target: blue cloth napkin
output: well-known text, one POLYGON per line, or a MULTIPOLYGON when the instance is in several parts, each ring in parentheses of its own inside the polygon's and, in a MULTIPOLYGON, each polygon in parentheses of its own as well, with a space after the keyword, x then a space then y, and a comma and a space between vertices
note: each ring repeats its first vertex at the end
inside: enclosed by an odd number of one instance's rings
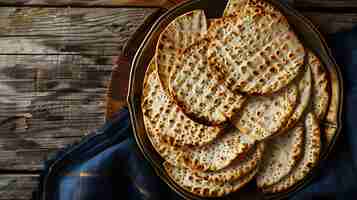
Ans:
MULTIPOLYGON (((35 195, 35 199, 44 200, 115 200, 123 199, 128 200, 172 200, 181 199, 156 176, 154 171, 148 162, 143 158, 134 141, 127 109, 123 109, 115 115, 113 120, 105 125, 80 143, 62 150, 52 159, 46 163, 46 169, 42 175, 39 190, 35 195)), ((321 164, 319 173, 311 183, 304 189, 291 198, 295 200, 306 199, 357 199, 357 70, 357 27, 351 31, 334 34, 327 38, 329 44, 342 71, 345 83, 345 93, 343 130, 334 150, 326 161, 321 164)))
POLYGON ((341 134, 335 146, 335 148, 326 161, 322 163, 320 173, 314 181, 306 188, 297 194, 293 199, 357 199, 357 26, 352 31, 342 32, 329 36, 327 40, 337 62, 341 69, 344 80, 344 89, 345 95, 343 113, 343 126, 341 134))

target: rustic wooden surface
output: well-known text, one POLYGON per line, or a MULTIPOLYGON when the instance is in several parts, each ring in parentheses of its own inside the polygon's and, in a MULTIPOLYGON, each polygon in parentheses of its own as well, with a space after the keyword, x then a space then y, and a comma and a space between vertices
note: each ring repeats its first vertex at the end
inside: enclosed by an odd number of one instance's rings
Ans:
POLYGON ((177 2, 180 0, 1 0, 0 5, 10 5, 17 6, 26 5, 45 6, 49 6, 47 5, 54 6, 84 6, 88 7, 99 6, 152 6, 168 7, 175 4, 175 2, 177 2))
POLYGON ((104 100, 109 76, 111 72, 113 56, 119 54, 124 43, 136 29, 155 9, 129 8, 41 8, 25 8, 17 9, 2 7, 0 13, 2 28, 0 32, 0 115, 0 156, 0 169, 37 170, 41 168, 41 162, 48 151, 56 150, 79 139, 90 131, 100 126, 104 121, 104 100))
MULTIPOLYGON (((15 200, 30 199, 32 192, 36 186, 43 162, 50 154, 67 145, 74 143, 104 122, 105 102, 106 89, 112 68, 112 60, 121 50, 125 42, 146 19, 158 9, 140 6, 152 6, 173 5, 163 0, 151 1, 139 1, 139 6, 128 8, 123 5, 131 5, 131 1, 87 0, 9 0, 0 2, 9 6, 0 8, 0 160, 0 200, 10 199, 15 200), (86 8, 73 7, 80 5, 86 8), (32 5, 24 8, 23 5, 32 5), (59 5, 63 7, 50 7, 59 5), (73 5, 68 7, 62 5, 73 5)), ((343 30, 347 30, 357 24, 357 3, 353 0, 335 0, 331 1, 315 0, 291 0, 292 5, 313 21, 325 35, 343 30)), ((117 106, 124 105, 124 99, 117 106)))
POLYGON ((36 189, 38 181, 39 176, 35 174, 31 175, 30 175, 8 174, 6 175, 0 175, 0 200, 27 200, 31 199, 32 195, 32 192, 36 189))
POLYGON ((0 77, 0 173, 0 199, 29 199, 33 187, 37 184, 36 177, 48 155, 67 145, 72 144, 104 123, 105 103, 106 90, 112 67, 113 56, 119 54, 124 44, 132 34, 157 8, 74 8, 60 7, 56 8, 20 7, 0 7, 0 77))

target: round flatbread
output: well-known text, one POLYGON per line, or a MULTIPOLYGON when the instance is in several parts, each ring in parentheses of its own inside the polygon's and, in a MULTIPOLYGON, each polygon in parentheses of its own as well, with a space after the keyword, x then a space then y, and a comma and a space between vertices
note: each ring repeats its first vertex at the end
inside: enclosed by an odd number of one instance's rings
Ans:
POLYGON ((281 132, 283 133, 295 126, 295 125, 300 119, 303 115, 304 111, 308 108, 312 93, 312 84, 311 71, 309 67, 307 67, 301 79, 298 80, 297 83, 299 93, 299 97, 297 105, 293 113, 289 119, 285 127, 281 132))
POLYGON ((196 42, 202 39, 206 35, 207 31, 207 24, 206 17, 203 10, 195 10, 184 14, 178 17, 169 24, 161 34, 156 47, 156 51, 155 58, 157 66, 159 77, 165 91, 168 92, 169 84, 169 76, 175 62, 177 54, 177 50, 186 48, 196 42))
POLYGON ((193 172, 187 169, 173 166, 166 162, 165 161, 164 167, 169 176, 181 187, 187 191, 199 196, 204 197, 220 197, 231 193, 236 191, 241 188, 251 180, 252 180, 256 173, 257 169, 254 170, 245 176, 238 179, 234 181, 230 182, 221 183, 208 180, 195 176, 193 172))
POLYGON ((246 154, 245 154, 243 158, 239 157, 233 161, 230 165, 220 170, 216 171, 212 171, 200 172, 202 171, 195 172, 196 175, 206 180, 218 182, 230 182, 238 179, 246 175, 259 166, 263 154, 264 148, 264 143, 259 143, 254 147, 246 154))
POLYGON ((291 172, 298 162, 302 155, 304 146, 303 144, 304 140, 304 128, 302 124, 295 127, 283 135, 280 135, 265 142, 267 147, 264 153, 260 169, 257 175, 257 186, 260 188, 264 188, 272 185, 277 183, 291 172))
POLYGON ((296 105, 298 98, 298 90, 295 84, 291 84, 289 87, 285 88, 279 92, 274 94, 270 96, 252 97, 247 100, 247 103, 240 113, 240 115, 235 117, 233 121, 234 126, 238 128, 241 132, 250 136, 256 140, 264 140, 277 133, 285 126, 288 120, 292 114, 296 105))
MULTIPOLYGON (((208 34, 211 39, 209 50, 209 63, 216 76, 226 84, 228 88, 234 91, 246 93, 253 95, 264 95, 273 93, 281 89, 290 83, 299 73, 303 67, 305 53, 304 48, 295 34, 291 29, 285 17, 266 11, 267 7, 254 5, 253 3, 245 10, 253 10, 250 12, 244 12, 240 15, 233 17, 228 17, 222 18, 213 22, 209 29, 208 34)), ((262 4, 266 6, 271 4, 262 4)))
POLYGON ((303 180, 316 165, 319 159, 321 147, 321 141, 319 124, 316 118, 313 113, 308 113, 305 119, 305 144, 303 157, 297 165, 292 171, 292 172, 277 183, 269 187, 263 188, 263 192, 268 193, 274 193, 286 191, 300 181, 303 180))
POLYGON ((180 108, 175 103, 165 92, 158 78, 158 76, 155 70, 155 66, 154 62, 151 62, 144 81, 142 103, 142 110, 145 117, 144 120, 148 120, 145 123, 150 125, 152 131, 156 132, 165 143, 176 146, 201 146, 211 142, 222 132, 220 127, 206 126, 198 123, 192 120, 184 114, 180 108))
POLYGON ((308 63, 310 67, 312 72, 313 84, 313 109, 315 113, 318 120, 323 120, 326 114, 328 108, 330 95, 330 90, 329 86, 328 75, 325 69, 320 60, 313 52, 309 50, 308 53, 308 63))
POLYGON ((219 83, 214 77, 211 70, 209 70, 207 59, 207 51, 209 40, 203 39, 180 53, 171 73, 169 87, 171 96, 173 96, 185 113, 193 119, 207 125, 219 125, 230 119, 236 113, 240 110, 246 98, 242 95, 236 94, 228 90, 224 85, 219 83))

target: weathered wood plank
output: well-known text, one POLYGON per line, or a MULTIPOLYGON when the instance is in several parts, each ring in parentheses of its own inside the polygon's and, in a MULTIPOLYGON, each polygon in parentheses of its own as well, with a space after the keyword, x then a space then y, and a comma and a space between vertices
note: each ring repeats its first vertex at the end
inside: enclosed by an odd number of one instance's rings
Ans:
POLYGON ((318 28, 324 35, 335 33, 340 31, 344 31, 348 30, 357 25, 357 12, 355 13, 332 13, 310 12, 303 12, 303 15, 309 18, 318 28))
POLYGON ((63 55, 0 55, 0 84, 10 86, 10 88, 4 87, 0 89, 9 92, 6 95, 10 96, 14 94, 12 88, 18 92, 18 94, 25 95, 24 92, 31 92, 36 93, 43 97, 40 93, 46 94, 52 90, 58 90, 66 88, 64 84, 68 85, 75 89, 79 89, 105 87, 112 68, 112 56, 99 56, 63 55))
MULTIPOLYGON (((11 150, 0 152, 1 157, 0 160, 0 164, 5 166, 3 168, 6 170, 19 170, 19 168, 22 172, 23 170, 30 171, 36 171, 42 169, 44 161, 47 159, 49 155, 54 154, 58 151, 58 148, 52 148, 54 149, 49 149, 27 150, 11 150), (11 158, 11 156, 15 157, 17 158, 11 158)), ((71 143, 79 141, 80 138, 75 138, 77 139, 67 140, 67 142, 71 142, 71 143)), ((61 146, 57 144, 57 147, 64 147, 67 145, 63 144, 61 146)), ((23 141, 27 143, 25 144, 31 145, 31 142, 25 141, 23 141)))
POLYGON ((112 57, 100 56, 85 57, 78 55, 0 55, 0 169, 22 170, 27 169, 39 170, 46 153, 50 150, 61 148, 78 140, 83 136, 102 125, 105 119, 105 94, 112 67, 112 57))
POLYGON ((0 31, 0 170, 40 170, 48 154, 75 142, 91 131, 101 126, 104 122, 106 90, 112 67, 113 56, 104 55, 117 55, 126 41, 145 20, 158 9, 126 8, 110 9, 102 8, 79 8, 75 10, 66 8, 22 8, 18 9, 8 8, 0 8, 0 24, 5 28, 0 31))
MULTIPOLYGON (((169 7, 174 5, 178 2, 180 2, 183 0, 149 0, 151 1, 143 0, 1 0, 0 5, 35 5, 58 6, 71 6, 69 5, 76 6, 146 6, 169 7)), ((357 8, 357 2, 354 0, 283 0, 295 4, 293 5, 297 7, 301 7, 330 8, 357 8)))
POLYGON ((124 33, 122 31, 129 32, 137 28, 137 25, 143 22, 147 16, 154 12, 157 8, 72 8, 68 7, 62 8, 35 8, 23 7, 19 8, 9 7, 1 7, 0 11, 1 24, 3 28, 0 32, 0 36, 17 35, 28 35, 67 36, 71 35, 78 36, 116 36, 124 33))
POLYGON ((166 7, 171 5, 180 0, 149 0, 151 1, 145 0, 2 0, 0 4, 5 5, 48 5, 52 6, 65 5, 88 6, 134 6, 132 5, 139 6, 164 6, 166 7))
POLYGON ((119 54, 127 38, 104 37, 100 38, 96 37, 81 37, 77 38, 63 37, 32 36, 31 36, 19 37, 0 37, 0 54, 21 54, 19 55, 28 54, 70 54, 93 55, 115 55, 119 54))
MULTIPOLYGON (((139 6, 152 6, 169 7, 183 0, 149 0, 151 1, 143 0, 3 0, 0 4, 5 5, 53 5, 51 6, 58 5, 67 5, 90 6, 134 6, 132 5, 139 6)), ((339 7, 343 8, 350 7, 357 7, 357 2, 354 0, 287 0, 293 3, 298 7, 323 7, 334 8, 339 7)))
POLYGON ((116 55, 121 51, 122 47, 132 34, 150 15, 158 10, 154 8, 58 8, 22 8, 0 7, 0 41, 0 54, 88 54, 111 55, 116 55))
MULTIPOLYGON (((0 152, 0 165, 4 165, 3 170, 10 170, 34 172, 35 171, 42 170, 44 166, 44 162, 52 155, 54 155, 58 152, 58 148, 64 148, 69 144, 65 144, 59 145, 57 143, 57 148, 48 149, 48 148, 33 150, 26 149, 20 150, 11 150, 0 152), (10 158, 14 156, 16 158, 10 158)), ((79 141, 81 138, 72 138, 72 140, 67 140, 68 143, 72 144, 79 141)), ((34 148, 30 146, 32 141, 24 141, 29 147, 27 148, 34 148)), ((45 146, 45 143, 41 144, 45 146)))
POLYGON ((35 189, 37 187, 39 175, 21 175, 3 174, 5 175, 0 175, 0 200, 27 200, 31 199, 32 195, 32 193, 35 189))
POLYGON ((295 7, 304 8, 315 8, 315 10, 320 9, 326 8, 337 9, 335 8, 342 9, 350 9, 357 8, 357 1, 355 0, 294 0, 294 5, 295 7))

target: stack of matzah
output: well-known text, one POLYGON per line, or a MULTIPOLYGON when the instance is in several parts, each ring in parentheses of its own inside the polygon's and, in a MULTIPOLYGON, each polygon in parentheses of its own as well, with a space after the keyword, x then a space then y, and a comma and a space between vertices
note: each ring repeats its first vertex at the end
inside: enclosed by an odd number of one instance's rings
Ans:
POLYGON ((305 178, 318 163, 321 148, 320 123, 326 121, 332 125, 333 114, 336 110, 334 105, 330 105, 330 83, 324 67, 317 56, 311 51, 305 48, 292 29, 283 14, 272 5, 262 0, 229 0, 222 18, 207 20, 203 10, 195 10, 180 16, 171 22, 160 35, 155 54, 146 73, 143 86, 142 107, 147 135, 153 146, 165 161, 163 165, 171 179, 187 191, 202 197, 217 197, 229 194, 241 188, 252 180, 256 180, 257 187, 263 192, 274 193, 286 191, 305 178))

